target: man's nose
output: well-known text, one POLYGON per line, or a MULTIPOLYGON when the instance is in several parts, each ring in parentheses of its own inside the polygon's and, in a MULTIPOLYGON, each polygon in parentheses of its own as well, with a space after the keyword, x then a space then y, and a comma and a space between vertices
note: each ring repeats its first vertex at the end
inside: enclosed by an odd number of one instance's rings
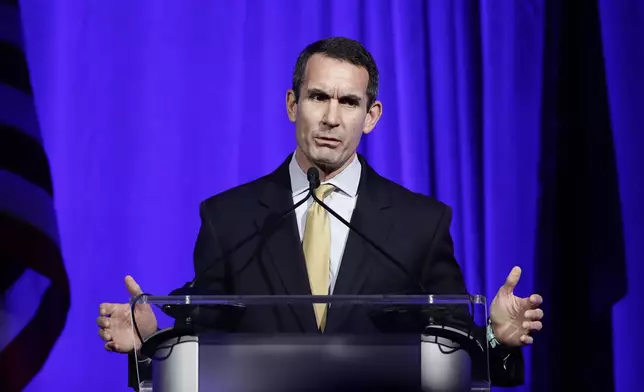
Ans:
POLYGON ((328 101, 327 109, 325 115, 323 119, 323 124, 331 128, 334 128, 340 125, 339 116, 339 105, 338 100, 332 99, 328 101))

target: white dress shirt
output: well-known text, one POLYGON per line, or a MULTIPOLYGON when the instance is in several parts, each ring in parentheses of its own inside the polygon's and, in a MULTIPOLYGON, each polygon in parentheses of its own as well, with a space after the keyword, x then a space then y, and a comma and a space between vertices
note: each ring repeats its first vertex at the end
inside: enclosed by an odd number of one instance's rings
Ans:
MULTIPOLYGON (((322 182, 324 184, 328 183, 335 186, 335 189, 323 202, 349 223, 356 204, 358 189, 362 167, 355 154, 352 162, 344 169, 330 180, 322 182)), ((329 293, 332 293, 336 282, 349 232, 349 228, 329 213, 331 238, 330 265, 330 282, 329 293)), ((289 165, 293 202, 296 203, 305 197, 309 187, 309 183, 306 174, 297 163, 294 154, 289 165)), ((307 217, 306 212, 313 202, 313 198, 309 198, 307 202, 298 207, 295 211, 301 241, 302 241, 307 217)))

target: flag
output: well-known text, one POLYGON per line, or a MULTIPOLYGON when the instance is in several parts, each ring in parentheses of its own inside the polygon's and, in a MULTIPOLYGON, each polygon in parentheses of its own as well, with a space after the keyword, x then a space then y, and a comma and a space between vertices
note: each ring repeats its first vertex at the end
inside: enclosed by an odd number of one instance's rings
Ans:
POLYGON ((598 6, 597 1, 567 2, 552 0, 547 3, 546 48, 544 59, 544 97, 543 101, 539 220, 537 233, 536 290, 544 296, 544 330, 536 335, 532 361, 532 391, 568 390, 572 384, 575 390, 614 392, 612 335, 612 307, 627 294, 625 249, 616 160, 613 142, 598 6))
POLYGON ((23 390, 42 368, 65 325, 70 304, 69 284, 61 252, 56 215, 53 203, 53 189, 48 158, 42 144, 40 129, 34 102, 31 80, 26 58, 19 0, 0 0, 0 391, 15 392, 23 390))

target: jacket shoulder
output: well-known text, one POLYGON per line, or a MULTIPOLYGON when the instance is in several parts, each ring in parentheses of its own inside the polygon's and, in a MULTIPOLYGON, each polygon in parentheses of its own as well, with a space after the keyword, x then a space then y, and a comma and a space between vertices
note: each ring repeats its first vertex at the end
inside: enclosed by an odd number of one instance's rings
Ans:
POLYGON ((256 201, 258 196, 265 185, 269 180, 269 174, 256 179, 236 186, 203 199, 200 204, 200 208, 210 211, 217 209, 225 209, 238 208, 241 206, 248 205, 248 203, 256 201))
POLYGON ((391 198, 397 206, 401 206, 409 209, 413 211, 424 211, 441 215, 446 213, 451 215, 451 207, 445 203, 432 196, 413 191, 393 181, 380 176, 383 186, 387 188, 391 198))

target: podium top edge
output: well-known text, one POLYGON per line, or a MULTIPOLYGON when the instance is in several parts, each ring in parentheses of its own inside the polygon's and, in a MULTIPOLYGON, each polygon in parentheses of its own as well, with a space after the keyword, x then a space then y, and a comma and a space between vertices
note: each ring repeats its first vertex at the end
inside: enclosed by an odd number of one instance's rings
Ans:
POLYGON ((230 306, 261 305, 311 304, 318 303, 323 303, 343 305, 403 305, 416 306, 439 305, 486 305, 486 298, 482 295, 435 295, 431 294, 415 295, 294 295, 179 295, 157 296, 145 294, 129 298, 131 303, 161 305, 226 305, 230 306))

